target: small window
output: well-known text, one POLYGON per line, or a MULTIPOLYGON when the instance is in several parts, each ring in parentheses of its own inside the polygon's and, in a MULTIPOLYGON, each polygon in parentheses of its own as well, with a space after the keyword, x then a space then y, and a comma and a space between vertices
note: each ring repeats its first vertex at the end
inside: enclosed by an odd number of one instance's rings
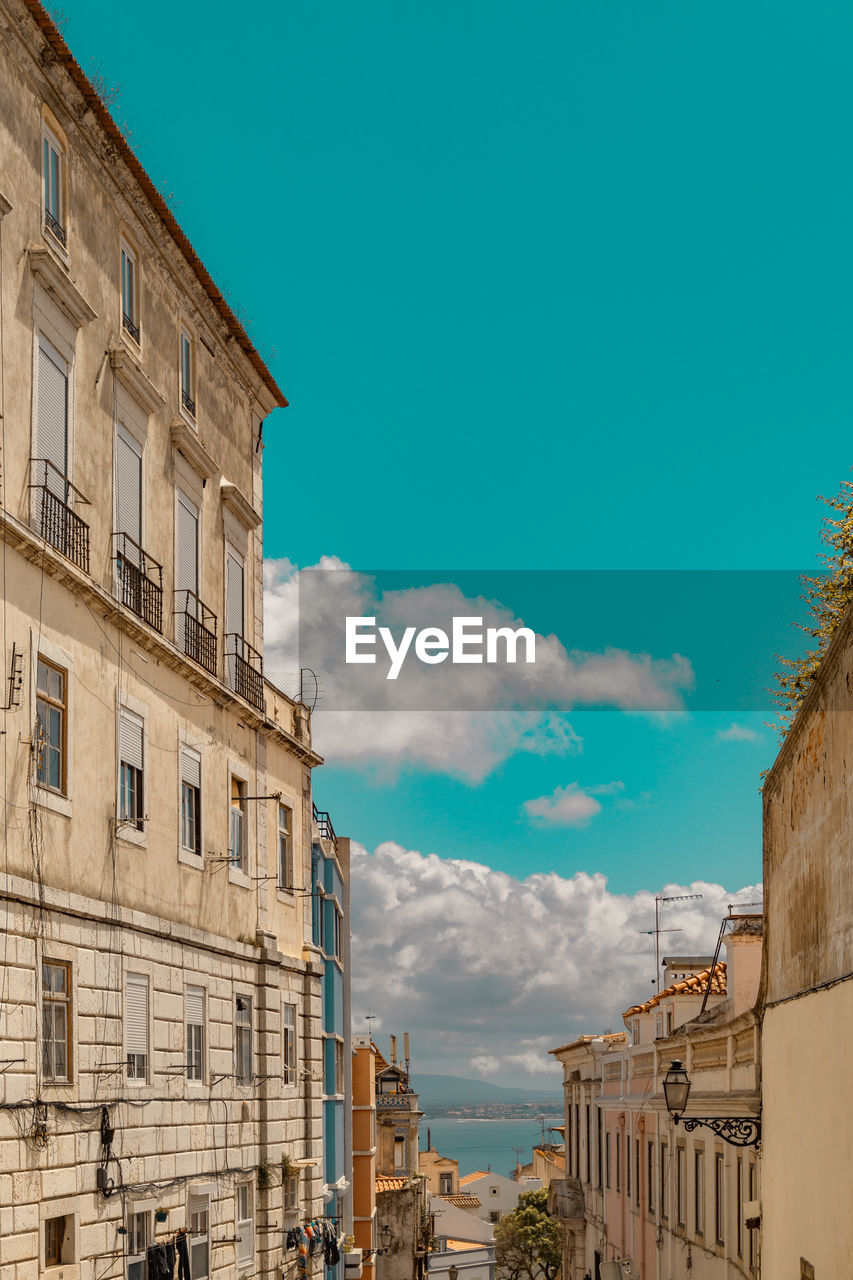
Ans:
POLYGON ((632 1024, 632 1044, 636 1045, 640 1043, 640 1024, 639 1020, 635 1020, 632 1024))
POLYGON ((65 223, 64 192, 65 180, 65 158, 64 149, 52 132, 45 127, 43 135, 43 185, 45 226, 64 248, 67 242, 67 233, 65 223))
POLYGON ((252 1184, 245 1182, 238 1184, 236 1192, 237 1206, 237 1258, 238 1266, 252 1263, 254 1255, 254 1230, 252 1184))
POLYGON ((70 1215, 64 1215, 44 1220, 44 1252, 45 1268, 52 1267, 73 1262, 73 1225, 70 1215))
POLYGON ((662 1141, 660 1151, 660 1209, 661 1217, 665 1219, 668 1218, 668 1189, 667 1185, 668 1171, 668 1144, 662 1141))
POLYGON ((188 1080, 200 1081, 204 1079, 205 1041, 204 1032, 204 1018, 205 994, 204 989, 198 986, 187 986, 185 996, 186 1024, 186 1067, 188 1080))
POLYGON ((190 1237, 191 1267, 192 1280, 207 1280, 209 1273, 209 1197, 205 1195, 190 1195, 188 1209, 190 1237))
POLYGON ((343 915, 339 908, 335 904, 333 914, 334 918, 333 921, 334 935, 333 942, 334 950, 333 954, 337 959, 342 959, 342 929, 343 915))
POLYGON ((344 1094, 345 1089, 344 1078, 344 1047, 341 1041, 335 1040, 334 1045, 335 1087, 335 1093, 340 1095, 344 1094))
POLYGON ((685 1173, 685 1149, 679 1145, 676 1149, 676 1205, 677 1225, 683 1228, 686 1224, 686 1215, 685 1202, 686 1196, 685 1173))
POLYGON ((292 811, 287 805, 279 804, 278 809, 278 888, 282 890, 292 890, 294 886, 294 872, 292 852, 292 811))
POLYGON ((621 1133, 617 1132, 615 1136, 615 1189, 618 1194, 621 1190, 621 1166, 622 1160, 621 1145, 621 1133))
POLYGON ((715 1175, 714 1186, 715 1210, 715 1235, 716 1243, 722 1245, 725 1241, 725 1187, 724 1154, 715 1152, 714 1171, 715 1175))
POLYGON ((182 404, 189 414, 195 417, 196 411, 195 368, 195 340, 186 328, 182 327, 180 333, 180 366, 181 398, 182 404))
POLYGON ((147 1274, 147 1249, 152 1242, 150 1228, 150 1214, 146 1212, 130 1213, 127 1222, 127 1280, 146 1280, 147 1274))
POLYGON ((299 1173, 287 1176, 283 1182, 283 1208, 286 1213, 294 1212, 298 1209, 299 1197, 299 1173))
POLYGON ((126 977, 125 994, 126 1048, 127 1058, 127 1079, 146 1081, 148 1074, 149 1038, 148 1031, 149 983, 146 975, 128 973, 126 977))
POLYGON ((500 1219, 500 1212, 497 1210, 489 1210, 489 1223, 496 1224, 500 1219))
POLYGON ((394 1142, 394 1168, 398 1170, 406 1169, 406 1140, 404 1135, 395 1135, 394 1142))
POLYGON ((245 872, 248 870, 246 791, 246 786, 244 781, 232 775, 230 787, 230 832, 229 857, 233 866, 245 872))
POLYGON ((673 1028, 673 1013, 671 1009, 666 1012, 666 1034, 668 1035, 672 1034, 673 1028))
POLYGON ((655 1038, 661 1038, 663 1034, 663 1020, 662 1015, 657 1015, 655 1019, 655 1038))
POLYGON ((119 749, 120 759, 119 782, 119 823, 143 831, 144 823, 143 723, 141 717, 122 707, 119 716, 119 749))
POLYGON ((282 1007, 282 1056, 283 1078, 285 1084, 296 1083, 296 1024, 297 1006, 286 1002, 282 1007))
POLYGON ((653 1141, 648 1141, 647 1148, 647 1183, 648 1205, 648 1213, 653 1216, 655 1207, 654 1188, 654 1145, 653 1141))
POLYGON ((181 769, 181 844, 183 849, 197 856, 201 857, 201 815, 200 798, 201 776, 201 759, 198 752, 186 747, 181 749, 180 757, 181 769))
POLYGON ((136 256, 126 243, 121 244, 121 283, 122 327, 133 339, 138 344, 140 340, 138 309, 138 272, 136 256))
POLYGON ((44 1079, 50 1081, 68 1081, 71 1077, 71 965, 63 962, 44 961, 42 965, 42 1069, 44 1079))
POLYGON ((490 1195, 494 1197, 498 1196, 499 1192, 499 1188, 495 1186, 491 1186, 489 1189, 490 1195))
POLYGON ((38 784, 62 794, 66 794, 67 673, 39 656, 37 667, 37 718, 36 773, 38 784))
POLYGON ((704 1232, 704 1152, 698 1148, 694 1153, 694 1228, 696 1236, 702 1236, 704 1232))
POLYGON ((238 995, 235 1000, 235 1077, 239 1083, 250 1083, 253 1077, 252 1001, 248 996, 238 995))
POLYGON ((440 1195, 449 1195, 453 1194, 453 1177, 452 1173, 440 1173, 440 1195))

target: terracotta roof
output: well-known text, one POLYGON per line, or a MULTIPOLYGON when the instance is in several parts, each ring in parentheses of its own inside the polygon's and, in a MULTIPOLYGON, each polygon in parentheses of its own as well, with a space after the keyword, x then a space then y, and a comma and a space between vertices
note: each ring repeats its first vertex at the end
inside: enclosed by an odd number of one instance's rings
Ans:
POLYGON ((462 1194, 451 1194, 449 1195, 440 1195, 439 1198, 448 1203, 457 1207, 466 1208, 476 1208, 481 1207, 482 1202, 477 1196, 462 1194))
POLYGON ((377 1176, 375 1180, 375 1189, 377 1193, 402 1190, 410 1180, 406 1177, 395 1177, 377 1176))
POLYGON ((648 1012, 661 1003, 664 999, 679 996, 701 996, 705 990, 711 974, 710 993, 714 995, 727 995, 726 962, 720 961, 714 967, 712 975, 709 967, 678 982, 658 993, 645 1003, 633 1006, 625 1011, 624 1018, 648 1012))
POLYGON ((478 1171, 459 1178, 459 1185, 462 1186, 483 1178, 489 1176, 487 1171, 478 1171))
POLYGON ((571 1042, 549 1051, 550 1054, 555 1054, 571 1048, 580 1047, 594 1040, 602 1040, 607 1042, 616 1043, 627 1040, 627 1034, 625 1031, 616 1033, 608 1033, 599 1035, 593 1034, 583 1035, 571 1042))
POLYGON ((194 272, 211 302, 225 323, 238 346, 257 372, 278 406, 286 407, 288 402, 242 325, 217 287, 179 225, 167 203, 142 166, 92 84, 75 59, 64 39, 46 10, 37 0, 23 0, 25 6, 45 37, 46 42, 56 59, 67 71, 103 129, 125 162, 168 232, 194 272))
POLYGON ((465 1251, 475 1249, 488 1248, 491 1242, 467 1241, 447 1238, 447 1248, 451 1251, 465 1251))

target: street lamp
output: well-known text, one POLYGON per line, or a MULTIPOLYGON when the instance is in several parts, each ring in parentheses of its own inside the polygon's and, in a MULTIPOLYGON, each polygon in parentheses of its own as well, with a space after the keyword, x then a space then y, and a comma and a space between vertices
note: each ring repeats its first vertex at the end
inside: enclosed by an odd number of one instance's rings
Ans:
MULTIPOLYGON (((731 1145, 740 1147, 757 1146, 761 1137, 761 1123, 759 1118, 739 1117, 716 1117, 702 1118, 692 1116, 683 1120, 685 1131, 691 1132, 701 1125, 709 1128, 731 1145)), ((667 1109, 676 1125, 681 1121, 686 1108, 691 1086, 687 1072, 680 1060, 673 1060, 663 1082, 663 1090, 667 1109)))
POLYGON ((386 1224, 379 1233, 380 1242, 382 1247, 382 1252, 387 1252, 391 1243, 392 1233, 390 1227, 386 1224))
POLYGON ((459 1270, 455 1264, 451 1264, 448 1273, 449 1280, 458 1280, 459 1270))

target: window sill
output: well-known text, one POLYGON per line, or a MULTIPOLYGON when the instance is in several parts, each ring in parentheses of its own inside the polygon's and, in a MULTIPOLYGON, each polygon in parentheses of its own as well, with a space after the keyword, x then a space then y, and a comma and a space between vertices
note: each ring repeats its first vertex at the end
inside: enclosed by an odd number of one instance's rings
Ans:
POLYGON ((46 244, 67 268, 70 262, 67 246, 68 234, 68 229, 64 227, 66 238, 65 245, 51 229, 47 222, 43 218, 42 225, 42 235, 46 244))
POLYGON ((70 799, 66 796, 51 790, 36 783, 33 797, 36 804, 60 815, 68 818, 72 818, 72 804, 70 799))
POLYGON ((189 412, 181 399, 179 406, 179 412, 181 417, 191 428, 196 435, 198 435, 198 424, 197 417, 189 412))
POLYGON ((138 829, 130 825, 124 825, 117 819, 115 830, 117 840, 126 844, 132 845, 139 848, 147 848, 148 844, 148 838, 147 831, 138 829))
POLYGON ((249 890, 252 886, 252 882, 248 874, 239 868, 229 865, 228 870, 228 882, 249 890))
POLYGON ((204 871, 204 859, 202 855, 194 853, 182 846, 178 846, 178 862, 199 871, 204 871))

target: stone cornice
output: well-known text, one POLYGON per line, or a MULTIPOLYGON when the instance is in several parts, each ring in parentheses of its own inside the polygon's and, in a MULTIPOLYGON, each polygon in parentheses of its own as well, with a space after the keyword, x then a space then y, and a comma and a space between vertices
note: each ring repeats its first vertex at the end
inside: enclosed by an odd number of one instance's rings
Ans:
POLYGON ((148 415, 154 414, 166 405, 166 400, 157 389, 131 353, 123 344, 110 350, 110 365, 118 380, 129 392, 133 398, 148 415))
POLYGON ((223 504, 248 531, 258 528, 262 522, 262 518, 235 484, 226 480, 224 476, 220 479, 220 496, 223 504))
POLYGON ((30 269, 36 279, 78 329, 96 318, 97 314, 76 286, 65 269, 61 266, 46 247, 30 244, 27 253, 30 269))
POLYGON ((197 433, 190 428, 181 418, 176 418, 171 425, 171 439, 174 448, 184 456, 194 469, 205 481, 217 474, 219 467, 213 458, 207 451, 197 433))

